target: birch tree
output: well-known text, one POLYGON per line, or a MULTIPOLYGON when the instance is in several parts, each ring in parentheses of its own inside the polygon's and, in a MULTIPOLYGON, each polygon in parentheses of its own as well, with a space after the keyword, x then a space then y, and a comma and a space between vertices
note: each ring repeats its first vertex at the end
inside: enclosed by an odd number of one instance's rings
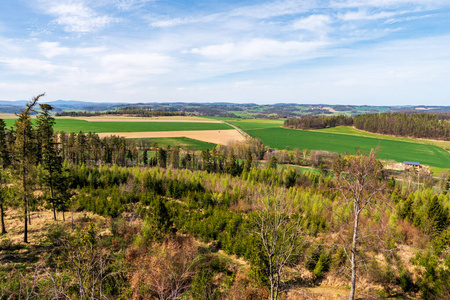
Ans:
MULTIPOLYGON (((376 150, 372 150, 367 156, 360 154, 352 156, 347 156, 343 159, 337 159, 332 167, 335 174, 335 184, 341 193, 342 203, 349 211, 353 222, 351 232, 351 241, 347 242, 346 238, 340 237, 344 243, 344 249, 351 265, 351 287, 349 299, 353 300, 355 297, 357 273, 360 255, 360 246, 364 238, 369 236, 361 234, 360 222, 363 212, 370 209, 372 204, 380 199, 380 195, 385 186, 381 179, 382 177, 382 165, 376 158, 376 150)), ((372 240, 375 234, 371 235, 372 240)))
POLYGON ((263 248, 262 266, 264 274, 267 276, 270 287, 270 300, 277 299, 282 290, 283 280, 283 269, 292 262, 296 256, 301 234, 298 218, 292 217, 296 210, 292 202, 284 197, 279 197, 269 196, 259 202, 255 215, 253 219, 254 227, 253 233, 258 237, 262 244, 263 248))

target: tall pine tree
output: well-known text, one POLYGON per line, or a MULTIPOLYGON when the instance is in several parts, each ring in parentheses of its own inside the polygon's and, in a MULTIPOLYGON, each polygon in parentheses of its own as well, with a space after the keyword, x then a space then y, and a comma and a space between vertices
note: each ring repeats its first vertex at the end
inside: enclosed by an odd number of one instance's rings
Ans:
POLYGON ((54 220, 56 220, 56 212, 55 203, 57 200, 55 193, 55 185, 62 179, 61 175, 62 171, 62 159, 59 153, 56 140, 55 142, 53 127, 55 123, 55 119, 50 114, 51 110, 54 110, 52 106, 48 104, 40 104, 41 112, 37 119, 37 123, 40 137, 42 153, 42 163, 43 167, 46 172, 43 179, 44 185, 50 189, 50 196, 49 200, 52 206, 54 220))
POLYGON ((24 215, 24 242, 28 244, 28 226, 27 219, 29 203, 31 196, 31 181, 30 174, 34 165, 36 156, 34 152, 35 148, 33 127, 31 121, 31 113, 40 98, 46 94, 42 94, 33 98, 30 103, 26 103, 26 109, 22 110, 15 123, 16 132, 15 151, 16 169, 21 179, 21 183, 24 215))
POLYGON ((6 125, 3 119, 0 119, 0 168, 5 168, 10 165, 11 161, 11 157, 9 152, 7 138, 6 125))

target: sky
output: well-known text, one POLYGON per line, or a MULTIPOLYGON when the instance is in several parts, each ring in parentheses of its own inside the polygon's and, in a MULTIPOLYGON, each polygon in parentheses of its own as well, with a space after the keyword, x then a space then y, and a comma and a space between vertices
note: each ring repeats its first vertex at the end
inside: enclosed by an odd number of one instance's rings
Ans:
POLYGON ((104 102, 224 102, 270 104, 277 103, 375 105, 450 105, 450 0, 297 0, 261 1, 235 0, 225 1, 173 0, 0 0, 0 100, 26 100, 41 93, 46 92, 45 100, 74 100, 104 102))

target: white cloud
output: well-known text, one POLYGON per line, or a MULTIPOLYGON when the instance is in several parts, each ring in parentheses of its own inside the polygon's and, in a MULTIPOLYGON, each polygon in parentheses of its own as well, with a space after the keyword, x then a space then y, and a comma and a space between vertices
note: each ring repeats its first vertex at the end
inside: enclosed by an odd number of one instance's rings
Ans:
POLYGON ((449 5, 448 1, 444 0, 338 0, 330 2, 330 6, 336 8, 352 8, 371 7, 388 8, 392 8, 404 6, 409 5, 413 5, 417 7, 422 7, 428 9, 449 5))
POLYGON ((198 23, 207 22, 212 22, 217 21, 219 18, 224 17, 219 14, 209 14, 209 15, 194 17, 192 16, 180 18, 166 18, 168 17, 160 18, 150 18, 150 26, 155 27, 164 28, 177 26, 181 25, 198 23))
POLYGON ((126 11, 138 9, 144 6, 147 2, 152 2, 156 0, 116 0, 116 6, 120 9, 126 11))
POLYGON ((392 17, 399 14, 399 12, 386 12, 386 11, 374 13, 370 13, 364 10, 357 10, 359 11, 346 12, 348 13, 340 14, 338 16, 339 18, 345 21, 349 21, 368 20, 373 20, 384 19, 392 17))
POLYGON ((102 59, 102 63, 105 68, 111 69, 115 69, 116 71, 123 70, 135 70, 139 73, 156 74, 163 73, 167 72, 169 66, 172 61, 172 59, 168 56, 152 53, 124 53, 120 54, 111 54, 105 55, 102 59))
POLYGON ((292 24, 292 28, 298 30, 306 30, 314 32, 321 33, 327 32, 331 30, 331 27, 329 26, 332 22, 332 20, 329 16, 325 15, 311 15, 305 18, 295 20, 292 24))
POLYGON ((100 15, 85 4, 83 0, 73 1, 58 1, 53 0, 49 1, 43 1, 42 6, 46 13, 55 17, 53 22, 62 26, 66 32, 76 32, 83 33, 96 31, 101 29, 116 21, 113 17, 106 15, 100 15))
POLYGON ((164 19, 153 21, 150 24, 150 26, 155 27, 164 28, 177 26, 186 24, 193 23, 197 22, 197 20, 188 18, 174 18, 172 19, 164 19))
POLYGON ((432 14, 427 14, 425 15, 415 16, 399 18, 393 18, 389 19, 384 22, 386 24, 393 24, 401 22, 415 21, 414 20, 427 18, 435 16, 432 14))
POLYGON ((9 69, 13 70, 18 73, 25 75, 36 75, 53 74, 58 72, 56 71, 65 71, 63 72, 72 71, 76 69, 68 66, 62 66, 56 65, 47 60, 43 60, 28 58, 0 58, 0 64, 5 64, 9 69))
POLYGON ((100 58, 100 65, 94 68, 89 70, 88 79, 90 81, 101 84, 112 84, 123 87, 128 86, 133 86, 145 82, 150 82, 154 76, 161 75, 170 72, 171 68, 174 63, 173 59, 170 57, 165 55, 154 53, 123 53, 107 54, 100 58))
POLYGON ((42 42, 38 44, 38 48, 43 56, 50 58, 68 53, 69 52, 69 48, 65 47, 61 47, 59 42, 42 42))
POLYGON ((22 51, 22 47, 18 46, 15 42, 14 40, 5 38, 1 36, 0 37, 0 54, 5 53, 3 54, 8 55, 12 53, 17 53, 21 51, 22 51))
POLYGON ((108 50, 106 47, 99 46, 97 47, 82 47, 72 48, 71 50, 74 54, 78 54, 78 55, 91 57, 104 53, 108 50))
POLYGON ((255 38, 249 41, 238 43, 228 43, 217 45, 213 45, 200 48, 195 48, 191 50, 191 53, 202 55, 210 59, 230 61, 237 60, 256 60, 264 58, 290 56, 299 55, 318 49, 326 44, 323 42, 303 42, 293 41, 281 42, 276 40, 255 38))
POLYGON ((318 7, 315 0, 306 1, 296 0, 286 0, 282 1, 278 0, 280 1, 266 2, 266 3, 243 7, 235 9, 229 13, 230 16, 234 16, 255 18, 262 19, 279 16, 296 14, 300 13, 305 12, 314 7, 318 7))

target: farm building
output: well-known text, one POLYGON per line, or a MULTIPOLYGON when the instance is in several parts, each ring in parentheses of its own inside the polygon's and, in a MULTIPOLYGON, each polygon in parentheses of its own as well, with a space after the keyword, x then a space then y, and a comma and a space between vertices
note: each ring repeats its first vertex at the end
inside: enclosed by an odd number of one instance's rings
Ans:
POLYGON ((405 161, 404 160, 403 165, 404 170, 407 170, 411 168, 420 169, 422 166, 421 167, 420 162, 413 162, 409 161, 405 161))

